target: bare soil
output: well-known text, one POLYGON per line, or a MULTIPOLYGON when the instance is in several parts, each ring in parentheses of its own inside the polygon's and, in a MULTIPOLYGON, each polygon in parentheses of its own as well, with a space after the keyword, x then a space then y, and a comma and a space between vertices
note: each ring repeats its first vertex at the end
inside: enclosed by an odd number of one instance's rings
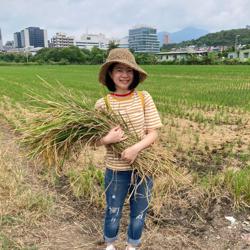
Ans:
MULTIPOLYGON (((50 213, 34 221, 24 221, 14 224, 0 224, 1 233, 16 243, 17 249, 46 249, 50 250, 67 249, 78 249, 95 250, 104 249, 102 238, 102 223, 104 211, 90 205, 87 200, 74 198, 70 190, 68 180, 62 176, 56 185, 51 185, 44 177, 38 167, 24 157, 16 142, 16 137, 7 126, 2 123, 0 125, 0 148, 7 154, 18 161, 22 158, 23 166, 26 172, 26 180, 34 190, 41 190, 45 191, 52 196, 54 202, 50 213)), ((245 211, 235 212, 230 207, 226 205, 226 201, 221 200, 221 203, 217 200, 210 210, 206 217, 201 217, 200 220, 192 220, 188 221, 184 213, 192 214, 193 211, 175 211, 180 216, 178 218, 168 217, 160 218, 157 220, 149 213, 143 238, 143 245, 139 248, 143 250, 164 249, 234 249, 250 249, 250 211, 246 209, 245 211), (233 216, 236 220, 234 224, 228 221, 224 216, 233 216)), ((180 142, 180 138, 187 143, 181 145, 183 151, 174 151, 177 161, 181 164, 191 163, 190 158, 186 155, 182 156, 184 150, 195 152, 201 150, 200 158, 212 154, 213 150, 221 150, 222 144, 228 142, 233 142, 238 139, 237 133, 242 135, 241 137, 243 145, 235 147, 234 150, 239 150, 246 147, 249 141, 249 131, 245 129, 240 130, 233 127, 219 127, 212 130, 199 128, 198 124, 183 120, 178 120, 179 125, 172 129, 177 135, 176 137, 180 142), (192 137, 192 131, 197 131, 201 136, 198 144, 196 139, 192 137), (209 145, 209 149, 204 149, 205 145, 209 145), (189 134, 184 132, 189 130, 189 134), (195 143, 200 146, 195 147, 195 143)), ((128 209, 125 208, 121 225, 120 236, 117 245, 117 249, 125 249, 126 231, 128 213, 128 209)), ((96 163, 101 162, 103 151, 102 148, 97 154, 96 163)), ((164 131, 168 134, 170 126, 164 131)), ((0 219, 4 216, 0 210, 0 219)), ((242 163, 236 159, 240 167, 242 163)), ((169 140, 169 143, 174 143, 174 141, 169 140)), ((203 166, 198 164, 197 168, 203 166)), ((0 236, 0 246, 2 239, 0 236)))

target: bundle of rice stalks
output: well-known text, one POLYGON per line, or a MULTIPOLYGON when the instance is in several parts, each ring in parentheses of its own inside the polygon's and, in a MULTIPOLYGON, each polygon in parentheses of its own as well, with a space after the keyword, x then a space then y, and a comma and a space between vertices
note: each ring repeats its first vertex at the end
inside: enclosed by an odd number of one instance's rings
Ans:
MULTIPOLYGON (((36 104, 31 106, 33 115, 23 123, 20 130, 22 137, 22 142, 28 149, 28 155, 32 158, 38 158, 43 160, 43 162, 50 166, 55 166, 59 173, 63 166, 65 161, 80 153, 84 146, 93 145, 110 131, 111 128, 120 125, 124 131, 127 139, 121 142, 109 145, 118 156, 125 149, 138 142, 139 138, 135 131, 129 130, 127 124, 119 114, 115 114, 111 111, 94 110, 93 104, 81 95, 73 94, 62 86, 55 88, 45 82, 49 87, 49 95, 42 97, 33 93, 31 97, 36 104)), ((132 165, 132 168, 143 178, 149 175, 155 177, 167 174, 172 179, 178 181, 184 177, 176 170, 169 157, 164 151, 154 147, 150 147, 140 153, 132 165)))

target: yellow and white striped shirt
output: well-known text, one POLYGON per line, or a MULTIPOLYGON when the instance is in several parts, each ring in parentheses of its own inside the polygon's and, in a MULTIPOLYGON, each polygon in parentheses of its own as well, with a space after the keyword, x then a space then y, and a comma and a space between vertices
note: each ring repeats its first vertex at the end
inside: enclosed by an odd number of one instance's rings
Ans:
MULTIPOLYGON (((142 91, 144 102, 142 104, 142 100, 137 91, 133 91, 131 94, 125 97, 118 97, 109 94, 107 97, 108 98, 108 102, 112 110, 113 111, 122 115, 123 119, 127 122, 129 128, 137 133, 141 139, 145 136, 147 129, 154 129, 158 128, 162 126, 161 120, 158 112, 151 96, 147 91, 142 91)), ((108 145, 107 148, 107 153, 105 159, 105 166, 113 170, 123 171, 127 170, 131 170, 131 166, 127 162, 116 155, 115 155, 108 145)), ((99 109, 107 110, 105 98, 100 98, 96 103, 94 108, 99 109)))

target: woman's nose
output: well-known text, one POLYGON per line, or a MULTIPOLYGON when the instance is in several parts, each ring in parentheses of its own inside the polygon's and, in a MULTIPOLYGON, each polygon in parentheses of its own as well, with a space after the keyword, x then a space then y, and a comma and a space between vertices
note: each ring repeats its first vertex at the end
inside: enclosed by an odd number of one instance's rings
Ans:
POLYGON ((126 76, 127 77, 129 75, 127 71, 123 70, 125 71, 122 71, 122 76, 126 76))

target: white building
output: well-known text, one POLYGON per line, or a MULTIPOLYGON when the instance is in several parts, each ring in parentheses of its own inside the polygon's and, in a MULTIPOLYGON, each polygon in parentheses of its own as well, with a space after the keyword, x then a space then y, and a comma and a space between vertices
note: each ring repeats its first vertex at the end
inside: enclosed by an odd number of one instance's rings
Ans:
POLYGON ((250 59, 250 49, 246 49, 244 50, 240 50, 239 53, 239 59, 245 61, 249 59, 250 59))
POLYGON ((243 50, 239 50, 238 52, 232 52, 228 53, 228 58, 231 59, 238 59, 242 61, 248 61, 246 60, 250 59, 250 49, 241 49, 243 50))
POLYGON ((166 52, 161 52, 156 54, 157 57, 159 62, 166 61, 184 60, 182 59, 186 60, 187 59, 189 55, 204 56, 208 54, 208 51, 206 50, 200 50, 198 51, 194 50, 188 49, 186 50, 182 50, 166 52))
POLYGON ((56 35, 54 35, 51 39, 51 47, 62 48, 72 46, 74 45, 74 37, 70 36, 68 36, 64 33, 56 33, 56 35))
POLYGON ((88 49, 90 50, 94 47, 96 47, 100 49, 106 50, 108 49, 108 45, 110 40, 107 38, 106 38, 104 34, 100 33, 101 34, 83 34, 80 39, 81 40, 76 41, 75 44, 77 47, 82 48, 88 49))
POLYGON ((14 53, 19 53, 30 54, 35 55, 38 51, 42 49, 42 47, 37 47, 31 46, 23 48, 18 48, 14 47, 14 43, 13 41, 13 46, 9 45, 8 47, 4 46, 4 47, 7 52, 14 53))
POLYGON ((118 40, 117 41, 118 47, 121 48, 129 48, 128 36, 123 38, 122 38, 118 40))

